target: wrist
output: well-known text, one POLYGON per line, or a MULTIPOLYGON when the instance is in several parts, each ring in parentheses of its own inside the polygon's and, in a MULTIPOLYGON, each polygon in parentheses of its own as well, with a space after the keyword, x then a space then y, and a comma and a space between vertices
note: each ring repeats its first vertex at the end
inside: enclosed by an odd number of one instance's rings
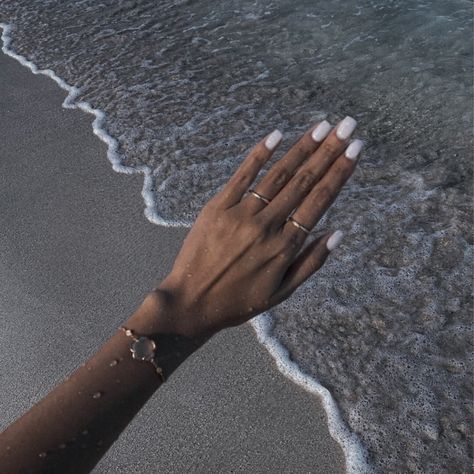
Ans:
POLYGON ((143 335, 164 334, 173 334, 186 337, 197 341, 201 340, 206 341, 214 334, 214 332, 206 330, 199 325, 197 321, 186 318, 177 311, 177 306, 176 302, 170 293, 160 289, 154 289, 147 295, 142 303, 135 313, 131 316, 127 322, 136 332, 143 335))
POLYGON ((185 323, 171 305, 169 295, 164 291, 155 289, 148 294, 138 309, 123 325, 127 329, 132 330, 138 338, 144 336, 153 340, 156 344, 154 362, 161 370, 166 380, 184 360, 203 345, 213 335, 198 330, 185 323))

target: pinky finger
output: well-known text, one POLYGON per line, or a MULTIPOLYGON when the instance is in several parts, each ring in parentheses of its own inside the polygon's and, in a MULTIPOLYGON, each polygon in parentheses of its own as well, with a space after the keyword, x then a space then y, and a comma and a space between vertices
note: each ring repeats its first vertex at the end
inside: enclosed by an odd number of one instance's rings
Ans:
POLYGON ((333 233, 327 234, 314 241, 305 248, 296 258, 287 271, 278 290, 274 295, 277 304, 287 298, 303 283, 314 273, 322 267, 331 251, 337 247, 341 241, 344 235, 342 231, 338 230, 333 233))

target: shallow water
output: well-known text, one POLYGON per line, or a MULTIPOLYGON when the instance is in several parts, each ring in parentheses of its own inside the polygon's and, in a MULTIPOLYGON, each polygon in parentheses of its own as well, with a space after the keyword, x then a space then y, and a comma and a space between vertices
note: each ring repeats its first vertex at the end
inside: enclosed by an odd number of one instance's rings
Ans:
POLYGON ((359 168, 318 228, 342 228, 347 234, 342 244, 322 269, 274 312, 274 334, 300 366, 332 392, 350 429, 361 438, 378 472, 470 472, 472 461, 472 194, 472 18, 470 1, 296 1, 221 2, 163 1, 158 8, 153 0, 123 2, 4 0, 0 4, 0 20, 14 24, 12 48, 42 68, 50 68, 69 83, 82 88, 80 98, 105 111, 107 131, 117 139, 124 164, 153 166, 156 212, 165 219, 191 222, 207 199, 224 183, 254 143, 278 126, 286 135, 276 159, 311 123, 325 117, 333 122, 350 114, 359 121, 358 136, 368 142, 359 168))

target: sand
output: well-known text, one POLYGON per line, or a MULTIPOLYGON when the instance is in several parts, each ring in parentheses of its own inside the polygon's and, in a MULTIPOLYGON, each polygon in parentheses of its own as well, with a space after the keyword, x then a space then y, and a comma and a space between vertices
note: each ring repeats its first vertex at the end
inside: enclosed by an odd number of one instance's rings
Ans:
MULTIPOLYGON (((0 53, 0 347, 2 358, 0 404, 2 408, 0 428, 4 428, 41 398, 96 350, 134 310, 148 290, 167 273, 186 233, 186 229, 161 228, 148 222, 143 215, 141 192, 142 177, 116 174, 106 158, 106 147, 91 131, 92 116, 60 107, 66 94, 48 77, 34 75, 11 58, 0 53)), ((253 329, 248 324, 221 333, 184 363, 150 400, 96 467, 95 473, 117 472, 121 473, 245 472, 344 473, 344 460, 340 446, 329 436, 325 413, 316 397, 293 384, 278 372, 272 358, 257 342, 253 329)))

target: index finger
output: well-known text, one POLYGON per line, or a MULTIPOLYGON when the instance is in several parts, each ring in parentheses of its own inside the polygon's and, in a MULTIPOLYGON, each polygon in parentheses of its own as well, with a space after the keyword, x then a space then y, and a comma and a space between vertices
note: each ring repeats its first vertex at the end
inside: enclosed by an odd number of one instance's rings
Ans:
POLYGON ((244 194, 255 179, 263 165, 269 160, 282 138, 282 134, 277 128, 256 145, 242 163, 237 170, 216 197, 220 204, 227 208, 236 204, 240 201, 244 194))

